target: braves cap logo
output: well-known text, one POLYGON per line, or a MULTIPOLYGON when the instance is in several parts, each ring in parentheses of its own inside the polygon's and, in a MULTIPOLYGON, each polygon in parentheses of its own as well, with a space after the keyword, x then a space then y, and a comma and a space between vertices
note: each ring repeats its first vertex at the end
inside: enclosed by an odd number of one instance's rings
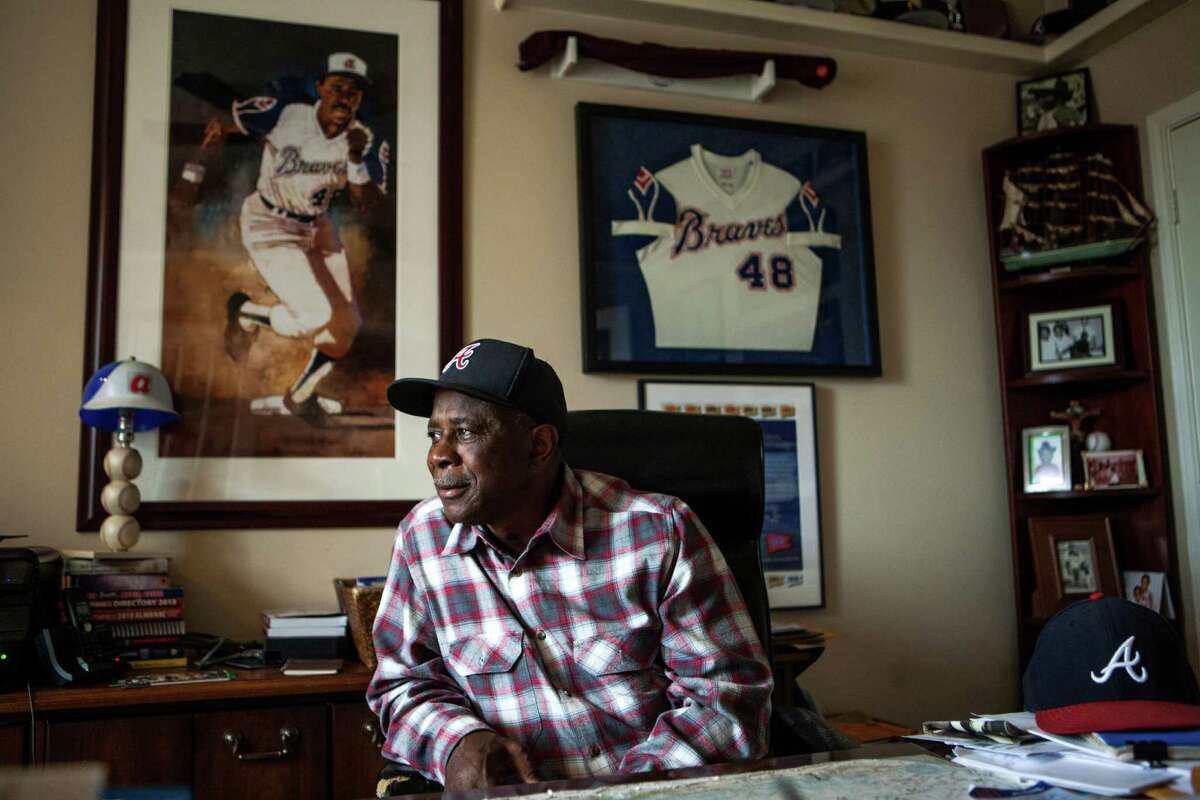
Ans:
POLYGON ((356 63, 355 58, 351 57, 345 59, 343 66, 347 69, 353 69, 356 67, 356 63))
POLYGON ((470 362, 469 358, 478 346, 478 343, 472 343, 462 348, 445 366, 441 372, 446 373, 453 365, 459 370, 465 369, 470 362))
POLYGON ((653 183, 655 183, 655 179, 652 173, 642 165, 634 180, 634 184, 642 194, 645 194, 653 183))
POLYGON ((150 394, 150 376, 143 373, 132 375, 130 382, 129 390, 133 393, 150 394))
POLYGON ((1124 668, 1131 679, 1138 683, 1144 683, 1148 678, 1148 673, 1145 667, 1140 667, 1136 672, 1134 668, 1141 662, 1141 653, 1133 650, 1134 636, 1129 636, 1117 649, 1099 675, 1094 672, 1089 673, 1092 681, 1098 684, 1106 683, 1117 669, 1124 668))

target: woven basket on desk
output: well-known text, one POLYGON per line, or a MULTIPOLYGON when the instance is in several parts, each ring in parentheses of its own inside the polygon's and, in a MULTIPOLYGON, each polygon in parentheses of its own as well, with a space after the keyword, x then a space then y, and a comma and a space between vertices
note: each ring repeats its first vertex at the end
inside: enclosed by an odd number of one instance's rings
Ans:
POLYGON ((350 634, 359 658, 364 664, 373 669, 377 666, 372 637, 373 624, 383 592, 383 586, 357 586, 354 578, 334 578, 334 584, 341 610, 347 615, 350 634))

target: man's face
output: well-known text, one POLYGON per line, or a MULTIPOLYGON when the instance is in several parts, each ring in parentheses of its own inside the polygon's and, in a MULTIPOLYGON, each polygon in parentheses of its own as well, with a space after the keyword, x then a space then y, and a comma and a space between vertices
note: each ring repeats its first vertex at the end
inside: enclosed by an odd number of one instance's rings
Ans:
POLYGON ((437 390, 428 426, 429 446, 427 464, 447 519, 452 523, 485 524, 500 527, 527 506, 531 448, 530 431, 513 420, 511 415, 490 403, 454 391, 437 390))
POLYGON ((352 122, 363 99, 363 92, 359 81, 355 78, 343 75, 328 75, 317 82, 318 95, 321 101, 320 113, 326 119, 344 128, 352 122))

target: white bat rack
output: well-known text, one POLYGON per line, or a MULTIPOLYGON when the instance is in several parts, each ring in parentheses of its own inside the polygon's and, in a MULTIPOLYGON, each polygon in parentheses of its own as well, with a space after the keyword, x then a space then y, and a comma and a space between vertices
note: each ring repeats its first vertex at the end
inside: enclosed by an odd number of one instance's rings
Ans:
POLYGON ((776 83, 775 60, 766 60, 762 73, 699 79, 681 79, 664 77, 640 72, 593 59, 583 58, 579 55, 577 37, 570 36, 562 53, 551 62, 550 71, 551 78, 576 80, 607 85, 753 102, 760 102, 776 83))

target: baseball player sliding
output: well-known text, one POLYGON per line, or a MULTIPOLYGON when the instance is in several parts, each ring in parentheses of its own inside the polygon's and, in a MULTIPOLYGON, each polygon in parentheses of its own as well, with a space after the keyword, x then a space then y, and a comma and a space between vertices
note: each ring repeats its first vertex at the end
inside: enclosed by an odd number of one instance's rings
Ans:
MULTIPOLYGON (((228 297, 224 344, 230 359, 243 363, 262 328, 284 337, 311 339, 312 351, 306 366, 284 392, 252 400, 251 413, 293 415, 319 427, 344 410, 341 402, 317 393, 318 386, 351 347, 362 323, 345 252, 327 212, 336 193, 348 186, 353 205, 363 214, 373 208, 386 190, 387 141, 374 148, 373 133, 356 118, 368 82, 366 62, 352 53, 333 53, 316 85, 319 100, 314 104, 263 96, 234 101, 231 118, 209 122, 200 151, 216 146, 226 133, 238 132, 261 140, 263 149, 256 189, 244 199, 239 217, 242 242, 256 268, 278 300, 273 303, 256 302, 243 290, 228 297)), ((195 189, 204 178, 203 156, 185 165, 181 187, 195 189)))

